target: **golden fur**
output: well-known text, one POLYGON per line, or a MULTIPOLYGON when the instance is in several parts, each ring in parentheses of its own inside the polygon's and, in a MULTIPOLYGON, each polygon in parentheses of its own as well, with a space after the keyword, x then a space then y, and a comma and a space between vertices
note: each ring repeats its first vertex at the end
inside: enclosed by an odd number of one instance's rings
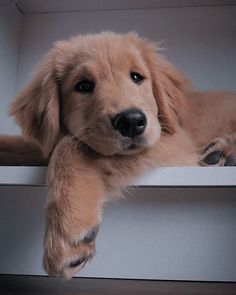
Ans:
MULTIPOLYGON (((211 152, 217 147, 226 157, 235 153, 236 109, 236 100, 234 94, 223 92, 196 92, 190 89, 188 83, 179 71, 159 54, 156 45, 143 39, 132 33, 122 35, 106 32, 102 34, 79 36, 66 41, 57 42, 54 47, 45 58, 29 85, 22 91, 12 104, 10 113, 22 129, 23 136, 31 142, 32 151, 42 151, 40 162, 49 161, 47 180, 49 191, 46 208, 46 222, 44 266, 49 275, 61 275, 70 279, 95 253, 95 237, 101 221, 102 206, 108 195, 115 195, 137 175, 150 168, 161 166, 197 166, 204 163, 203 151, 208 144, 214 141, 215 145, 209 147, 211 152), (147 126, 144 133, 136 139, 124 138, 112 126, 110 120, 115 114, 130 108, 142 109, 147 118, 147 126), (75 83, 86 78, 97 82, 93 92, 80 94, 74 90, 75 83), (131 71, 140 73, 145 79, 139 86, 130 79, 131 71), (136 149, 130 148, 134 144, 136 149)), ((4 138, 0 144, 0 149, 12 145, 4 138)), ((17 153, 22 150, 23 145, 14 147, 17 153)), ((223 160, 216 164, 223 165, 223 160)))

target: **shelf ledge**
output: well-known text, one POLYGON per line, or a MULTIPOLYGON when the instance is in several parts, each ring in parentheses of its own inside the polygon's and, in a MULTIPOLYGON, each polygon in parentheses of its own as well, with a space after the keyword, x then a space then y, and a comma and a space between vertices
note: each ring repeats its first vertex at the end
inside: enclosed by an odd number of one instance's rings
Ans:
MULTIPOLYGON (((205 168, 197 167, 167 167, 163 168, 159 168, 152 170, 133 181, 132 186, 161 187, 193 187, 203 186, 209 187, 236 186, 236 167, 224 167, 220 168, 214 167, 205 168)), ((4 166, 0 166, 0 185, 7 185, 12 186, 16 185, 29 186, 45 186, 45 183, 47 167, 4 166)))

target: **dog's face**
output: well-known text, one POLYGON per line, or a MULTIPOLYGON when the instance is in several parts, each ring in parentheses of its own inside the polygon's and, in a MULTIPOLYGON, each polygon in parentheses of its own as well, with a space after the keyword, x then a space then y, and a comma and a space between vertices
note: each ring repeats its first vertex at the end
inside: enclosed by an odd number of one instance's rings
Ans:
POLYGON ((68 133, 76 139, 100 154, 107 156, 118 154, 124 155, 139 152, 154 145, 159 138, 162 130, 173 133, 178 122, 178 109, 183 101, 181 89, 184 83, 183 79, 175 69, 156 53, 153 45, 139 38, 135 34, 119 35, 111 33, 103 33, 98 35, 92 35, 80 36, 67 41, 58 42, 46 58, 38 73, 30 84, 20 95, 13 104, 11 112, 22 128, 24 133, 39 142, 45 154, 49 154, 62 132, 68 133))
POLYGON ((161 128, 158 119, 158 114, 157 105, 153 94, 152 87, 151 74, 140 53, 133 45, 120 38, 105 38, 101 40, 94 39, 86 40, 85 51, 81 46, 81 42, 76 40, 77 51, 70 61, 71 68, 67 73, 61 85, 61 109, 65 127, 73 136, 85 143, 94 150, 104 155, 124 154, 133 153, 151 146, 156 142, 160 135, 161 128), (88 48, 92 48, 91 52, 87 52, 88 48))

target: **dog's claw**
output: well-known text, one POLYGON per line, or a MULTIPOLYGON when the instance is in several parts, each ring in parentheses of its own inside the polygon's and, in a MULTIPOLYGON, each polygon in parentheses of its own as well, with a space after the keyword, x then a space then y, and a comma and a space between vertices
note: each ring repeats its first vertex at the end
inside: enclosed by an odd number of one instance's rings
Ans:
POLYGON ((71 262, 69 266, 72 267, 76 267, 80 265, 85 262, 88 258, 84 257, 82 257, 79 259, 71 262))
POLYGON ((87 233, 80 240, 75 243, 71 244, 70 241, 61 236, 59 232, 51 231, 51 228, 48 228, 47 233, 45 237, 45 242, 44 263, 44 267, 48 274, 55 276, 60 275, 66 279, 70 279, 73 275, 82 269, 89 260, 91 260, 95 253, 95 240, 99 227, 100 226, 95 226, 88 230, 87 233), (52 232, 53 232, 53 239, 51 238, 52 232), (57 237, 54 235, 57 234, 57 237))
POLYGON ((89 233, 88 231, 88 234, 84 237, 83 242, 86 243, 90 243, 95 240, 96 237, 98 232, 99 227, 97 226, 93 228, 92 229, 89 233))

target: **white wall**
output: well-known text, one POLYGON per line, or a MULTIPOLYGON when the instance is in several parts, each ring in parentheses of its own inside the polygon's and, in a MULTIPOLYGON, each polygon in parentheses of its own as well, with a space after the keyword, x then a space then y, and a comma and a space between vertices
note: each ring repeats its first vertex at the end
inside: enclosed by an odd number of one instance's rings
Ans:
POLYGON ((16 7, 12 5, 11 1, 5 0, 1 0, 0 5, 0 116, 1 120, 0 127, 0 133, 13 133, 17 131, 12 121, 8 118, 7 114, 8 106, 10 101, 15 95, 15 91, 17 71, 18 56, 19 50, 21 25, 22 17, 16 7))
MULTIPOLYGON (((97 240, 97 255, 90 265, 80 274, 83 276, 174 279, 236 281, 236 200, 235 189, 164 189, 155 191, 151 189, 135 192, 136 196, 109 206, 105 213, 104 220, 97 240)), ((51 46, 55 40, 69 37, 74 34, 110 30, 121 32, 133 30, 154 40, 164 40, 163 46, 167 47, 166 55, 194 81, 194 85, 201 88, 223 88, 235 90, 236 62, 236 32, 235 27, 236 11, 235 7, 205 7, 203 8, 191 8, 139 10, 46 14, 31 14, 23 16, 23 27, 17 79, 17 90, 21 88, 29 78, 30 73, 40 58, 51 46)), ((42 188, 2 187, 0 191, 0 232, 1 236, 0 251, 0 272, 7 273, 41 274, 42 244, 44 227, 43 220, 43 207, 46 190, 42 188)), ((5 117, 1 116, 0 132, 9 131, 9 127, 5 126, 5 117)))
POLYGON ((52 45, 55 40, 66 38, 79 33, 90 33, 99 32, 103 30, 111 30, 117 32, 137 31, 141 35, 156 41, 164 41, 162 46, 167 48, 165 55, 192 79, 194 86, 204 89, 212 88, 215 89, 229 89, 236 90, 235 75, 236 77, 236 27, 235 21, 236 17, 236 6, 230 7, 206 7, 190 8, 138 10, 81 12, 82 13, 29 14, 24 17, 22 41, 22 48, 20 56, 20 64, 18 78, 18 89, 24 85, 28 78, 29 74, 41 57, 52 45))

